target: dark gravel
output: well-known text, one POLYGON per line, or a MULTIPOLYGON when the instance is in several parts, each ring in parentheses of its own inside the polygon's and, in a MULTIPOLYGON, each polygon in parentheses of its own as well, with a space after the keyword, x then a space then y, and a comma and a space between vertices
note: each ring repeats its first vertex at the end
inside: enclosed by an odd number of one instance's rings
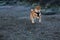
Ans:
POLYGON ((29 19, 29 11, 27 10, 26 11, 25 10, 19 11, 19 9, 16 10, 13 8, 12 9, 2 9, 2 10, 0 10, 0 40, 60 40, 60 18, 59 17, 60 17, 60 15, 42 15, 42 22, 41 23, 37 22, 35 24, 33 24, 30 22, 30 19, 29 19), (28 14, 26 15, 26 14, 28 14), (22 11, 23 11, 23 12, 22 11), (24 12, 25 11, 25 12, 24 12), (28 11, 28 12, 27 11, 28 11), (25 14, 24 14, 25 13, 25 14))

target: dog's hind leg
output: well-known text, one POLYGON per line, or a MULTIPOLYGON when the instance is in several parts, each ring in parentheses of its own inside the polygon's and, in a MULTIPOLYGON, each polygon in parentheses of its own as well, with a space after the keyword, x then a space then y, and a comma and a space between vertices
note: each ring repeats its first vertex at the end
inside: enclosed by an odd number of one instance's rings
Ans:
POLYGON ((32 23, 36 23, 34 21, 34 18, 31 16, 33 15, 30 15, 30 19, 32 23))

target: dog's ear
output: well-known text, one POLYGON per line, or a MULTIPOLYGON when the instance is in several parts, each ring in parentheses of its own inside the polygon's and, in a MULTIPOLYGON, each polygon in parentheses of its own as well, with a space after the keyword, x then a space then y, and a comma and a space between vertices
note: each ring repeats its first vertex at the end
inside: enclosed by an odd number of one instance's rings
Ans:
POLYGON ((33 11, 33 9, 30 10, 33 11))

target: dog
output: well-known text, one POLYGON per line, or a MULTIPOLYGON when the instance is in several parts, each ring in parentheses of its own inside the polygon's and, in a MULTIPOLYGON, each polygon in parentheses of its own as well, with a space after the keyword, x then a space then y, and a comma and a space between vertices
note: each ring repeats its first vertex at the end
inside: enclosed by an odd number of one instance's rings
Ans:
POLYGON ((36 6, 33 10, 32 8, 30 14, 30 19, 32 23, 35 23, 35 19, 39 19, 40 24, 41 22, 41 7, 40 6, 36 6))

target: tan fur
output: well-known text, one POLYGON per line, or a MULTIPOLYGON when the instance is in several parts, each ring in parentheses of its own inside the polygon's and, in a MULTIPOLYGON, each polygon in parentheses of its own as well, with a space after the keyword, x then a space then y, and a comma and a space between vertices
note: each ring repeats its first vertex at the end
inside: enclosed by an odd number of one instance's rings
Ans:
POLYGON ((41 7, 40 6, 36 6, 35 9, 31 9, 30 15, 30 19, 32 23, 36 23, 34 21, 35 18, 39 18, 41 20, 41 15, 38 17, 36 13, 35 14, 36 11, 35 10, 39 11, 40 9, 41 11, 41 7), (32 20, 33 20, 33 21, 32 22, 32 20))
POLYGON ((39 6, 34 7, 38 10, 41 10, 41 7, 39 6))

